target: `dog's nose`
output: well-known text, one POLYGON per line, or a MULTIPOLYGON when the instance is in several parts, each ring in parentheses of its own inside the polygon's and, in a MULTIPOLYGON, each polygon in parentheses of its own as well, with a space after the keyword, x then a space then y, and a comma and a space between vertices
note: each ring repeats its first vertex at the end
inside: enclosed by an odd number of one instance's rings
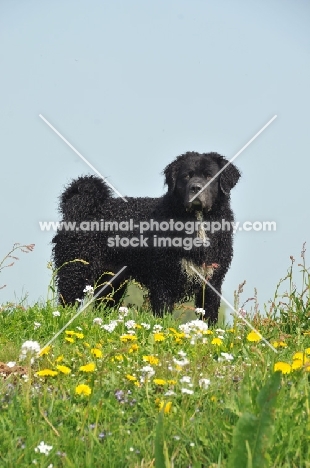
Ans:
POLYGON ((190 186, 189 191, 194 194, 198 193, 203 187, 202 184, 196 183, 195 183, 190 186))

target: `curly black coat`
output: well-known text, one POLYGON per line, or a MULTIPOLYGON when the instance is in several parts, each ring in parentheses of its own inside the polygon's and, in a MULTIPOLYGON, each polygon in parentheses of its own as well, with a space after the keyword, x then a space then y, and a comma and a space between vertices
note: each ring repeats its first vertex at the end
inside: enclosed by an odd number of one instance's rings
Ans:
MULTIPOLYGON (((107 272, 117 273, 123 266, 128 266, 113 284, 114 290, 113 303, 119 303, 125 291, 124 280, 131 277, 148 288, 153 313, 161 317, 164 311, 172 311, 174 304, 194 295, 196 306, 205 308, 206 318, 213 322, 217 321, 222 282, 231 262, 233 253, 232 240, 232 229, 222 229, 222 221, 230 223, 234 220, 230 205, 230 191, 236 184, 240 176, 238 169, 217 153, 200 154, 195 152, 187 152, 177 158, 165 168, 164 173, 168 191, 161 198, 138 198, 128 197, 126 202, 120 198, 113 198, 109 186, 102 180, 94 176, 87 176, 76 179, 65 189, 60 198, 60 210, 63 222, 76 222, 76 230, 59 229, 53 240, 54 265, 58 269, 57 280, 59 296, 63 303, 69 304, 82 297, 86 285, 102 284, 112 278, 107 272), (204 277, 208 277, 210 283, 218 293, 207 287, 203 305, 202 281, 197 272, 204 277), (115 221, 114 230, 118 224, 118 232, 109 230, 108 221, 115 221), (83 258, 87 263, 71 261, 83 258), (153 221, 152 230, 145 227, 153 221), (93 227, 99 230, 89 230, 93 221, 93 227), (213 223, 213 233, 208 222, 213 223)), ((107 288, 99 296, 105 296, 112 291, 107 288)))

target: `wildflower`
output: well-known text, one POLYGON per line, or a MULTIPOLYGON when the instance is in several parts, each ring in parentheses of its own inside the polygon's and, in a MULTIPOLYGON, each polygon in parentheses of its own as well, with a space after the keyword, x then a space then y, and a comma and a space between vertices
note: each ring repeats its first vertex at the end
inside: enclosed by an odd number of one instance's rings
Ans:
POLYGON ((160 332, 163 328, 163 326, 159 324, 155 324, 153 327, 153 333, 160 332))
POLYGON ((133 343, 129 349, 129 353, 132 353, 138 350, 139 348, 139 346, 138 345, 134 343, 134 345, 133 343))
POLYGON ((75 336, 79 339, 83 339, 84 338, 84 334, 82 333, 75 333, 75 336))
POLYGON ((141 373, 145 375, 143 376, 142 376, 140 380, 143 382, 145 381, 145 377, 149 377, 148 378, 152 377, 155 373, 154 369, 149 365, 142 367, 140 370, 141 373))
POLYGON ((131 381, 136 381, 137 379, 138 378, 132 375, 128 374, 127 373, 126 378, 131 381))
POLYGON ((222 344, 222 339, 218 337, 217 338, 213 338, 213 341, 212 339, 211 344, 219 346, 222 344))
POLYGON ((219 328, 215 330, 217 333, 221 333, 221 334, 225 333, 225 330, 224 330, 220 328, 219 328))
POLYGON ((247 336, 247 340, 251 342, 257 342, 261 341, 261 337, 259 333, 255 331, 251 331, 247 336))
POLYGON ((147 330, 151 329, 150 328, 150 324, 145 323, 141 323, 141 326, 147 330))
POLYGON ((177 383, 176 380, 171 379, 166 382, 170 385, 175 385, 177 383))
POLYGON ((71 337, 65 337, 65 340, 70 343, 74 343, 74 339, 71 337))
POLYGON ((44 441, 41 441, 39 445, 34 449, 35 451, 46 455, 46 456, 50 454, 48 453, 52 450, 53 446, 50 446, 44 443, 44 441))
POLYGON ((187 354, 188 353, 183 352, 185 351, 180 350, 177 354, 183 358, 185 358, 187 354))
POLYGON ((195 311, 196 315, 200 316, 201 314, 202 318, 205 314, 205 310, 202 308, 196 308, 195 311))
POLYGON ((187 376, 183 376, 180 380, 181 383, 191 383, 191 377, 187 376))
POLYGON ((69 330, 67 330, 66 329, 65 334, 69 336, 74 336, 75 335, 75 331, 69 330))
POLYGON ((290 364, 284 362, 278 361, 280 362, 275 363, 274 367, 274 371, 281 371, 283 375, 284 374, 287 374, 291 372, 291 368, 290 364))
POLYGON ((175 358, 173 358, 173 362, 178 366, 181 366, 182 367, 189 364, 189 360, 186 358, 185 358, 182 360, 178 360, 175 358))
POLYGON ((59 311, 55 311, 51 314, 55 317, 59 317, 61 315, 59 311))
POLYGON ((50 369, 45 369, 41 370, 37 372, 36 373, 37 376, 42 377, 48 376, 52 376, 52 377, 57 375, 59 373, 56 371, 54 371, 50 369))
POLYGON ((15 367, 16 366, 16 362, 12 361, 8 362, 6 365, 9 367, 15 367))
POLYGON ((57 357, 55 361, 55 362, 59 362, 63 361, 64 357, 65 356, 61 355, 57 357))
POLYGON ((291 369, 294 370, 299 369, 303 367, 303 360, 299 359, 294 359, 292 365, 291 364, 291 369))
POLYGON ((164 396, 172 396, 177 394, 172 390, 167 390, 164 394, 164 396))
POLYGON ((83 342, 83 345, 88 348, 90 348, 90 344, 87 342, 83 342))
POLYGON ((145 355, 147 356, 143 356, 143 361, 145 361, 152 365, 158 365, 159 363, 159 359, 157 357, 150 355, 151 356, 145 355))
POLYGON ((305 352, 308 356, 310 353, 310 348, 306 348, 305 351, 305 352))
POLYGON ((272 345, 274 348, 283 347, 287 347, 287 344, 285 342, 281 341, 276 341, 272 343, 272 345))
POLYGON ((103 319, 99 317, 97 317, 93 319, 93 324, 101 325, 103 323, 103 319))
POLYGON ((76 394, 89 396, 92 392, 91 388, 87 385, 85 384, 81 384, 76 387, 75 392, 76 394))
POLYGON ((210 399, 212 402, 216 402, 217 401, 217 397, 213 395, 210 397, 210 399))
POLYGON ((129 311, 127 307, 121 306, 123 307, 119 307, 119 313, 123 314, 125 316, 127 315, 129 311))
POLYGON ((36 341, 32 341, 28 340, 23 343, 21 349, 20 360, 22 360, 26 358, 27 354, 33 355, 37 355, 40 351, 40 346, 38 342, 36 341))
POLYGON ((43 348, 42 349, 39 353, 39 356, 47 355, 50 351, 51 350, 51 346, 47 346, 43 348))
MULTIPOLYGON (((226 353, 225 352, 221 352, 221 356, 223 356, 223 358, 224 358, 228 361, 232 361, 234 358, 232 354, 226 353)), ((220 358, 219 359, 220 361, 220 358)))
POLYGON ((36 329, 40 327, 41 325, 42 324, 38 322, 34 322, 34 329, 36 329))
POLYGON ((115 354, 115 359, 118 361, 123 361, 124 359, 124 357, 120 354, 116 355, 115 354))
POLYGON ((293 356, 293 360, 300 360, 304 361, 305 357, 304 353, 302 352, 296 352, 293 356))
POLYGON ((172 402, 170 401, 166 402, 162 401, 159 404, 159 410, 163 410, 164 414, 169 414, 171 410, 172 404, 172 402))
POLYGON ((160 342, 165 340, 165 338, 163 334, 164 333, 154 333, 154 338, 155 342, 160 342))
POLYGON ((166 380, 162 379, 154 379, 153 381, 155 385, 157 385, 161 386, 166 384, 167 383, 166 380))
POLYGON ((191 395, 195 392, 194 391, 187 388, 182 388, 181 391, 182 393, 191 395))
POLYGON ((92 286, 88 285, 86 285, 83 291, 85 293, 87 293, 91 295, 94 293, 94 288, 92 286))
POLYGON ((199 380, 199 386, 204 389, 207 389, 208 388, 210 384, 210 380, 205 378, 203 378, 199 380))
POLYGON ((137 337, 134 335, 127 334, 125 335, 120 336, 120 339, 122 342, 133 341, 137 340, 137 337))
POLYGON ((127 320, 129 321, 125 322, 125 324, 124 324, 127 329, 134 329, 136 326, 136 324, 134 320, 127 320))
POLYGON ((69 367, 62 365, 58 365, 57 364, 56 369, 65 374, 67 374, 71 373, 71 369, 69 367))
POLYGON ((103 355, 102 351, 100 349, 94 348, 95 349, 91 349, 91 354, 92 354, 97 358, 101 358, 103 355))
POLYGON ((112 321, 108 324, 102 325, 101 328, 109 332, 110 333, 112 333, 114 331, 118 324, 118 321, 114 320, 115 321, 112 321))
POLYGON ((84 365, 79 368, 80 371, 87 372, 94 372, 95 368, 95 363, 89 363, 85 365, 84 365))

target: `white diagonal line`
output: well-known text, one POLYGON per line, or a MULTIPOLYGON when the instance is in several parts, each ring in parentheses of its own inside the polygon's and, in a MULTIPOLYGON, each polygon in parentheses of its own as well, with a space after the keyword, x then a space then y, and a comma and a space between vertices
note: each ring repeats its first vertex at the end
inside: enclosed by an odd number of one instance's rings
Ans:
POLYGON ((205 185, 198 193, 194 195, 190 201, 191 202, 210 184, 211 184, 216 177, 222 172, 224 171, 226 167, 232 163, 252 142, 277 118, 277 115, 274 115, 273 118, 268 121, 246 144, 231 158, 225 166, 218 171, 216 175, 209 180, 205 185))
POLYGON ((40 113, 39 116, 57 135, 75 152, 96 174, 102 178, 109 187, 113 189, 114 192, 118 195, 127 203, 127 199, 121 195, 119 191, 110 183, 108 181, 105 177, 104 178, 100 172, 82 155, 74 148, 72 144, 70 144, 66 138, 49 123, 40 113))
POLYGON ((260 332, 253 327, 239 312, 235 310, 233 306, 212 286, 193 266, 190 266, 193 271, 218 295, 232 310, 235 314, 236 314, 245 322, 248 327, 252 329, 272 350, 277 354, 277 350, 262 336, 260 332))
POLYGON ((51 344, 68 326, 70 324, 77 318, 80 313, 88 307, 99 295, 108 285, 127 268, 127 266, 124 266, 119 272, 114 275, 112 279, 99 290, 88 302, 81 307, 78 311, 66 324, 63 328, 56 333, 53 337, 41 350, 41 351, 51 344))

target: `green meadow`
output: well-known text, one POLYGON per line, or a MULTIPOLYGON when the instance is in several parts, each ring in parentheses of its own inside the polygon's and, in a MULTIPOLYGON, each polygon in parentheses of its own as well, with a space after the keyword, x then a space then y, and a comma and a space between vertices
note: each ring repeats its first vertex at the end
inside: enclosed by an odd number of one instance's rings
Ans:
MULTIPOLYGON (((233 322, 228 325, 223 316, 218 325, 210 327, 197 317, 191 304, 180 306, 173 315, 165 315, 162 319, 154 318, 137 288, 132 286, 122 308, 107 309, 102 305, 96 308, 92 302, 79 314, 78 306, 62 308, 55 303, 54 290, 45 303, 26 307, 20 304, 2 304, 0 311, 0 467, 31 467, 54 468, 58 467, 121 468, 155 467, 160 468, 218 468, 310 467, 310 412, 309 389, 310 365, 310 280, 303 249, 301 261, 292 262, 285 277, 275 288, 274 300, 262 314, 254 301, 247 313, 241 312, 255 329, 251 330, 240 316, 234 315, 233 322), (295 276, 301 285, 298 291, 294 285, 295 276), (280 286, 286 288, 286 293, 279 295, 280 286), (63 327, 62 332, 48 344, 63 327)), ((234 306, 237 311, 244 302, 241 285, 235 294, 234 306)), ((91 293, 87 293, 86 301, 91 299, 91 293)))

